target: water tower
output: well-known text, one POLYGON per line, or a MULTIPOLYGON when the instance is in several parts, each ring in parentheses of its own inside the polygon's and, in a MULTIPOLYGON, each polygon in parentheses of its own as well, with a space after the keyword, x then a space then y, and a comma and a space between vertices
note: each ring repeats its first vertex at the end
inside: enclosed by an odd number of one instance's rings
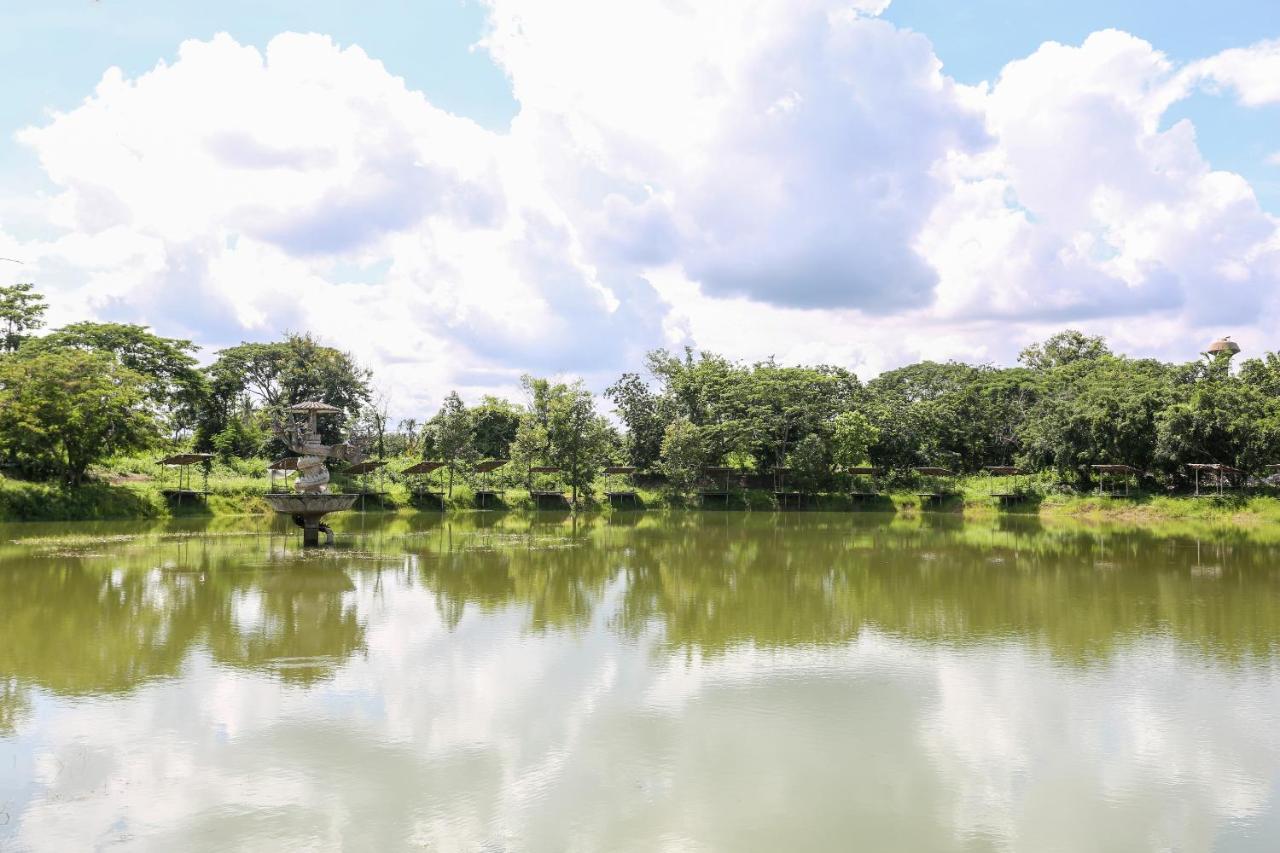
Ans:
POLYGON ((1232 340, 1229 335, 1220 338, 1212 342, 1207 348, 1206 352, 1210 357, 1216 358, 1224 357, 1228 360, 1241 351, 1239 344, 1232 340))

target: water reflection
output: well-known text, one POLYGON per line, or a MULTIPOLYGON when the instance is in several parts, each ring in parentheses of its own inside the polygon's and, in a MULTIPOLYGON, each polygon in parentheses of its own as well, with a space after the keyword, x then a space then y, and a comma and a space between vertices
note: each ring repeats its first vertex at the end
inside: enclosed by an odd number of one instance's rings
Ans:
POLYGON ((84 848, 122 841, 150 849, 284 846, 463 849, 903 849, 1268 849, 1279 828, 1274 798, 1280 778, 1278 544, 1261 536, 1047 527, 1026 518, 967 523, 870 515, 620 514, 582 519, 563 515, 345 518, 336 551, 303 552, 278 528, 95 526, 69 537, 31 528, 5 529, 0 554, 0 767, 0 809, 13 815, 0 840, 31 848, 84 848))

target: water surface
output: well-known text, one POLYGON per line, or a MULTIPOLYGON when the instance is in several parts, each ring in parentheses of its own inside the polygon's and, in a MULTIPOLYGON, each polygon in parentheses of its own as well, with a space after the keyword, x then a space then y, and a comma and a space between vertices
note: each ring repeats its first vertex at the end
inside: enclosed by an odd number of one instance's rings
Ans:
POLYGON ((303 552, 292 532, 260 522, 0 526, 0 849, 578 851, 900 850, 905 851, 1280 850, 1280 535, 1048 528, 1014 518, 980 522, 851 514, 669 514, 342 518, 337 549, 303 552))

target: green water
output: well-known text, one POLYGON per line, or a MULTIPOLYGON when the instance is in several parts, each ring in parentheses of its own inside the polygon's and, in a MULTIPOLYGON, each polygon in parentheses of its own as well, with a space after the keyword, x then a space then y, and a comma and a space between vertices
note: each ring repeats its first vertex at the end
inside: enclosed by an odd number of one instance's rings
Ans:
POLYGON ((1280 536, 1046 529, 1033 522, 894 518, 863 515, 706 513, 670 516, 341 518, 337 548, 303 553, 291 531, 245 520, 199 526, 77 525, 0 527, 0 850, 802 851, 1175 851, 1280 850, 1280 536))

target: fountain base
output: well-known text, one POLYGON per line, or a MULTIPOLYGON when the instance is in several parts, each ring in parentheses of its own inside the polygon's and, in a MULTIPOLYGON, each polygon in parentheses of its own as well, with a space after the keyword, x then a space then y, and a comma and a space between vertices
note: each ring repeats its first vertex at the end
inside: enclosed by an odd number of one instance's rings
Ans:
POLYGON ((327 514, 347 510, 354 504, 359 495, 351 494, 315 494, 294 493, 290 494, 271 494, 264 496, 272 509, 278 513, 290 516, 303 530, 303 546, 318 546, 320 531, 326 532, 329 544, 333 544, 332 533, 327 526, 321 523, 321 519, 327 514))

